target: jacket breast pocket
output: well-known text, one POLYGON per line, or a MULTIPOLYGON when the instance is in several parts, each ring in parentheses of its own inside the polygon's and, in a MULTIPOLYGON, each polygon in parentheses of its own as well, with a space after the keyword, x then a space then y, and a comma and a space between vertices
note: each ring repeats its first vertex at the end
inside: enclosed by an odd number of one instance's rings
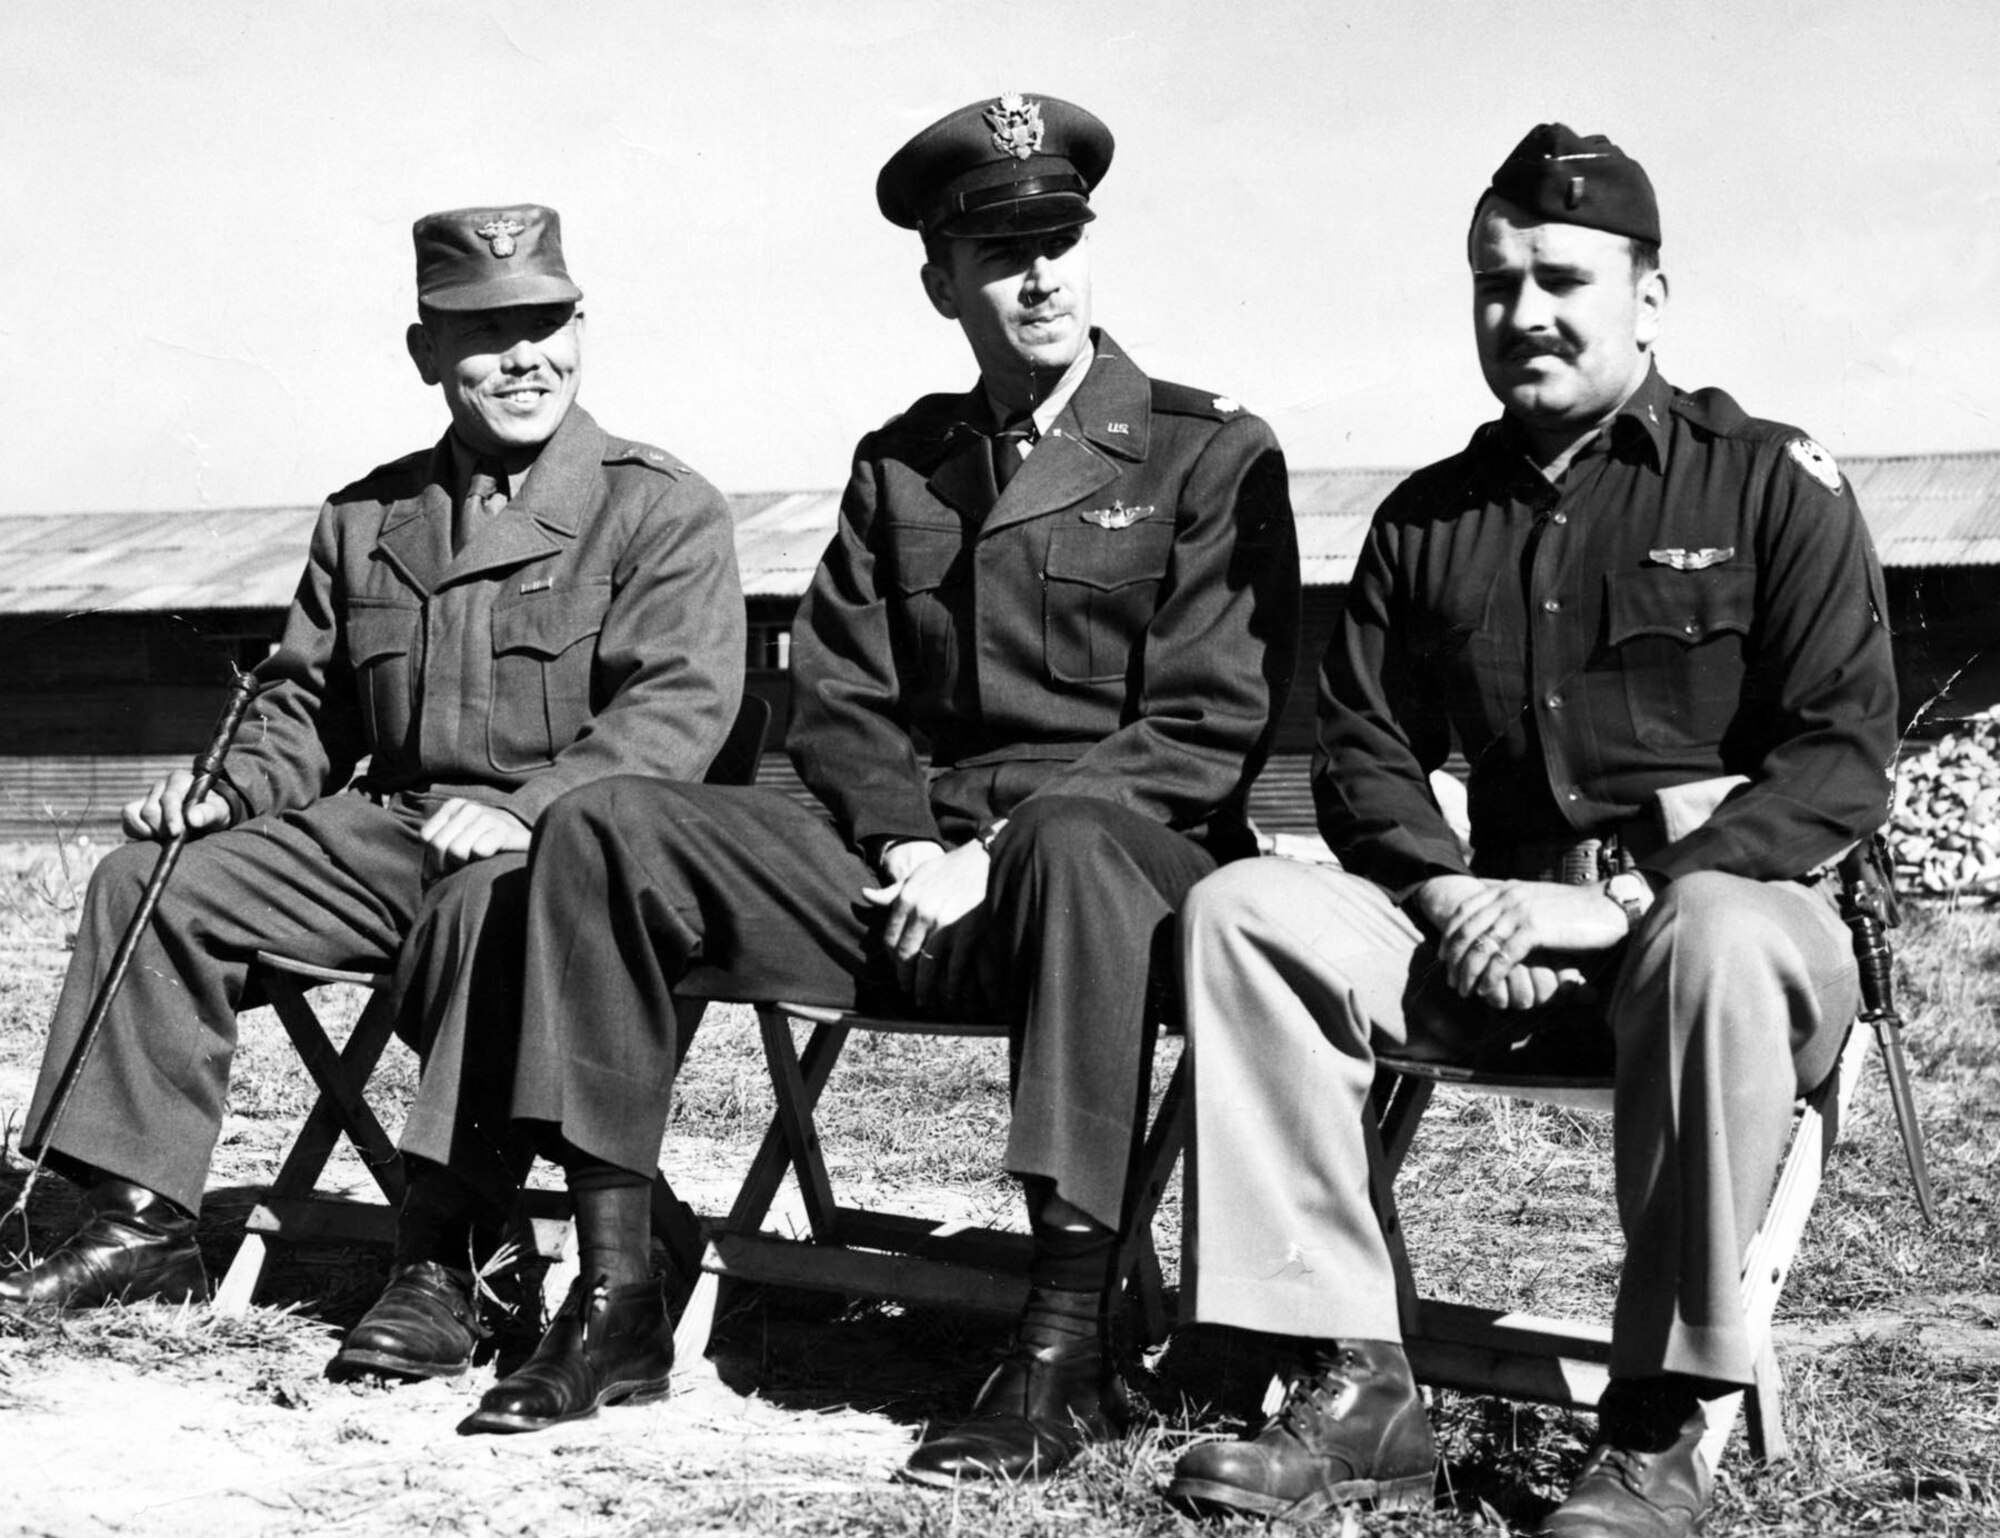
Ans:
POLYGON ((406 747, 413 720, 413 659, 420 627, 420 610, 413 605, 380 604, 355 601, 350 604, 346 621, 348 657, 356 680, 356 691, 371 754, 393 753, 406 747))
POLYGON ((893 597, 891 629, 898 673, 906 680, 918 680, 919 692, 933 691, 948 696, 957 671, 960 627, 969 623, 971 552, 961 529, 957 525, 896 523, 889 530, 887 586, 893 597))
POLYGON ((1644 746, 1671 751, 1719 744, 1741 705, 1748 643, 1755 610, 1756 572, 1749 567, 1718 567, 1692 572, 1657 567, 1611 574, 1607 597, 1607 637, 1621 672, 1634 738, 1644 746))
POLYGON ((488 724, 489 757, 496 770, 517 771, 544 766, 581 733, 591 716, 591 686, 596 647, 587 644, 600 633, 612 593, 608 576, 581 586, 542 589, 496 605, 492 612, 493 688, 488 724))
POLYGON ((1169 518, 1155 517, 1112 530, 1089 523, 1054 528, 1051 533, 1044 569, 1044 644, 1046 665, 1052 681, 1094 685, 1123 680, 1155 611, 1172 552, 1174 529, 1169 518))

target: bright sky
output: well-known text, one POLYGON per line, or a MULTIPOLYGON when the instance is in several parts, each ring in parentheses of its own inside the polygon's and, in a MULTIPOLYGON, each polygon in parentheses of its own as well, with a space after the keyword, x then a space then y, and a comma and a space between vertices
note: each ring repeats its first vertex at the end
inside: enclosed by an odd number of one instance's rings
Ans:
POLYGON ((504 0, 7 1, 0 13, 0 419, 6 426, 0 511, 92 511, 306 503, 440 433, 446 417, 402 350, 414 299, 409 225, 421 212, 484 201, 537 200, 557 206, 590 319, 583 400, 611 431, 664 444, 730 491, 838 487, 855 438, 922 393, 971 383, 970 354, 920 295, 918 243, 875 212, 875 172, 906 137, 949 109, 1012 89, 1078 100, 1108 121, 1119 142, 1094 225, 1097 317, 1150 373, 1235 396, 1273 422, 1295 466, 1416 465, 1453 451, 1492 409, 1473 362, 1461 239, 1473 199, 1505 152, 1540 119, 1609 134, 1647 166, 1660 192, 1673 301, 1661 361, 1676 384, 1725 386, 1752 412, 1804 425, 1838 454, 2000 448, 2000 7, 1987 0, 1656 0, 1643 4, 1328 0, 986 0, 735 0, 715 4, 504 0))

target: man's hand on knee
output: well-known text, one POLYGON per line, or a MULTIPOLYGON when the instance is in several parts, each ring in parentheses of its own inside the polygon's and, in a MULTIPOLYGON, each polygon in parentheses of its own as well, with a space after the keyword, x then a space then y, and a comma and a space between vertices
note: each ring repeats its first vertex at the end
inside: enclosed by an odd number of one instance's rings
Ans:
POLYGON ((532 834, 527 825, 509 811, 455 797, 442 805, 419 830, 419 837, 429 853, 427 859, 434 873, 446 873, 501 852, 527 850, 532 834))
POLYGON ((1628 926, 1622 909, 1597 885, 1502 881, 1482 883, 1482 891, 1464 893, 1440 923, 1439 955, 1453 989, 1463 997, 1476 997, 1496 1008, 1533 1008, 1573 993, 1584 984, 1580 971, 1530 962, 1530 958, 1548 952, 1594 953, 1608 950, 1625 938, 1628 926))
POLYGON ((233 816, 227 800, 212 791, 192 808, 182 808, 194 775, 188 770, 176 770, 153 784, 144 796, 124 805, 121 816, 123 829, 128 838, 164 841, 185 830, 190 837, 229 827, 233 816))
POLYGON ((976 963, 986 920, 984 904, 991 861, 978 843, 969 843, 947 853, 919 854, 898 865, 894 859, 912 846, 898 845, 883 860, 891 879, 884 887, 862 889, 865 901, 889 908, 882 939, 895 963, 899 985, 920 1005, 928 1007, 959 1003, 977 991, 976 963))

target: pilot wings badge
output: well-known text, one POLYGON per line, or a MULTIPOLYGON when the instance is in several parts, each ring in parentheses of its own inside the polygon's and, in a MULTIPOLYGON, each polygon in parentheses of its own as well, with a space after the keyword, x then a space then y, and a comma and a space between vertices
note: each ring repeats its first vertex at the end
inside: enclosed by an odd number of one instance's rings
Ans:
POLYGON ((1705 547, 1694 550, 1672 547, 1648 550, 1647 557, 1649 562, 1685 572, 1704 570, 1730 560, 1736 553, 1736 547, 1705 547))
POLYGON ((1156 505, 1127 506, 1118 499, 1111 507, 1085 510, 1080 513, 1081 519, 1107 530, 1118 530, 1127 528, 1156 511, 1156 505))

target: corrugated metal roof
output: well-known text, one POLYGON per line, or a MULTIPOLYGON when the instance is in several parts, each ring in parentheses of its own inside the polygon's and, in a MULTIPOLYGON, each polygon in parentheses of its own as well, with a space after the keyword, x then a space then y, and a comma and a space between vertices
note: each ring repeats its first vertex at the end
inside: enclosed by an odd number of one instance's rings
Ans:
MULTIPOLYGON (((288 604, 303 564, 316 507, 296 507, 151 514, 0 515, 0 613, 30 613, 281 607, 288 604)), ((1892 567, 2000 565, 2000 451, 1844 459, 1885 564, 1892 567)), ((753 597, 802 594, 835 526, 840 494, 823 492, 737 494, 730 497, 745 592, 753 597)), ((1393 469, 1293 471, 1290 490, 1298 521, 1304 578, 1310 586, 1346 583, 1374 509, 1407 471, 1393 469)))

